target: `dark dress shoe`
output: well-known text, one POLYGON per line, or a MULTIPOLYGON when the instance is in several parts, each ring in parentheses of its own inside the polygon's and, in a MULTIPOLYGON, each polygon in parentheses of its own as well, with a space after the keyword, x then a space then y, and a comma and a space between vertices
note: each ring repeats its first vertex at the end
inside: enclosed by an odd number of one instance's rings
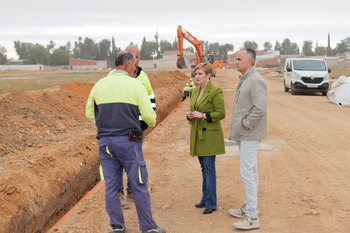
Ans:
POLYGON ((194 206, 197 208, 204 208, 205 207, 205 203, 199 203, 194 206))
POLYGON ((212 212, 217 210, 209 208, 204 208, 206 209, 203 211, 203 214, 209 214, 214 213, 212 212))

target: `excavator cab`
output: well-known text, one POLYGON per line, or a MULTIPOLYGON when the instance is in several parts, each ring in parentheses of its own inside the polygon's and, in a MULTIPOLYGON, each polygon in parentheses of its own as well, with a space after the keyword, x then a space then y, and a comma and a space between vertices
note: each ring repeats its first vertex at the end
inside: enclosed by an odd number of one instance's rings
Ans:
POLYGON ((215 59, 214 58, 214 54, 212 53, 210 54, 208 54, 207 61, 211 64, 213 64, 215 59))

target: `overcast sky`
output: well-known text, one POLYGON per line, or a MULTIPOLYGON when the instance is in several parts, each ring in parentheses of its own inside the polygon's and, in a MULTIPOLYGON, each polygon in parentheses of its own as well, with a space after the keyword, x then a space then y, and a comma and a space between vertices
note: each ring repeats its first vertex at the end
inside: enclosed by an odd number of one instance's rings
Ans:
MULTIPOLYGON (((291 1, 275 0, 260 1, 262 0, 238 1, 231 0, 215 1, 186 1, 182 0, 172 1, 161 0, 125 1, 55 0, 44 1, 36 0, 19 0, 15 1, 1 0, 0 15, 0 45, 5 47, 8 51, 8 57, 17 57, 13 44, 15 40, 46 45, 52 40, 56 43, 56 48, 70 41, 73 45, 80 35, 83 38, 88 37, 97 42, 114 37, 116 42, 116 46, 123 49, 132 42, 140 47, 143 37, 148 41, 154 41, 155 31, 159 33, 159 40, 167 40, 172 43, 175 39, 177 26, 180 25, 198 39, 211 43, 218 42, 222 44, 229 43, 234 45, 236 51, 241 48, 245 40, 254 41, 259 44, 259 49, 263 49, 264 42, 269 41, 274 46, 276 41, 282 42, 285 37, 298 44, 301 52, 303 41, 311 40, 315 48, 317 40, 319 46, 327 46, 328 33, 330 33, 332 47, 350 35, 350 0, 317 1, 311 0, 295 0, 291 1)), ((189 43, 185 42, 184 46, 189 47, 189 43)))

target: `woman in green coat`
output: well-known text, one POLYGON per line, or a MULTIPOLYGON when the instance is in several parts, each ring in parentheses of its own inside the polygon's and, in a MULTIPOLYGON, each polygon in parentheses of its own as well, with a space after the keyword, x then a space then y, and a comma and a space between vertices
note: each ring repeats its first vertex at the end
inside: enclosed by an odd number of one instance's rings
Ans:
POLYGON ((217 209, 216 184, 216 178, 215 159, 217 154, 225 154, 225 145, 223 132, 220 121, 225 117, 225 112, 224 97, 222 89, 212 84, 210 80, 212 71, 212 65, 209 63, 199 63, 195 69, 195 76, 197 87, 192 90, 190 105, 190 110, 187 114, 187 118, 191 124, 190 147, 190 154, 198 157, 202 171, 203 182, 202 185, 202 200, 194 207, 201 208, 205 207, 204 214, 210 214, 217 209))

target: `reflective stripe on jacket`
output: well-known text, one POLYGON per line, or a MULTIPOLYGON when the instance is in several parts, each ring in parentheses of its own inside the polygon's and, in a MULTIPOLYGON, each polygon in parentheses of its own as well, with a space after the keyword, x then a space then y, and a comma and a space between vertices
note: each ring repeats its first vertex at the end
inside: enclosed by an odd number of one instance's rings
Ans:
POLYGON ((143 120, 151 127, 155 126, 156 120, 156 114, 152 107, 146 91, 143 85, 139 81, 132 78, 125 72, 120 70, 115 70, 117 71, 98 81, 92 89, 88 99, 85 113, 87 118, 93 121, 95 116, 96 125, 98 129, 97 136, 98 139, 103 136, 113 136, 128 135, 130 130, 137 131, 141 131, 139 120, 139 115, 141 115, 143 120))

